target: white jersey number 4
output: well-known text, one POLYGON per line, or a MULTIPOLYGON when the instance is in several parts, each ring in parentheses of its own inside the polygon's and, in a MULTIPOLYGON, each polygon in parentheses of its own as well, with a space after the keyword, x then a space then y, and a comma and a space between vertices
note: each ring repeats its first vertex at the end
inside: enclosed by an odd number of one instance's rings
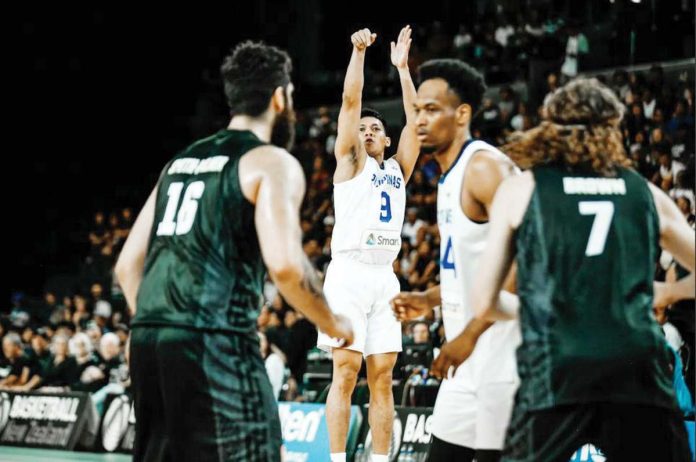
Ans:
POLYGON ((595 256, 600 255, 604 252, 606 241, 614 213, 614 204, 609 201, 583 201, 578 203, 580 215, 595 215, 593 223, 587 244, 585 254, 587 256, 595 256))
POLYGON ((177 208, 184 185, 182 182, 176 182, 171 184, 167 193, 169 198, 163 219, 158 225, 156 235, 161 236, 184 235, 191 230, 194 222, 198 206, 198 201, 202 197, 206 184, 202 181, 196 181, 189 185, 184 194, 183 201, 177 212, 177 208))

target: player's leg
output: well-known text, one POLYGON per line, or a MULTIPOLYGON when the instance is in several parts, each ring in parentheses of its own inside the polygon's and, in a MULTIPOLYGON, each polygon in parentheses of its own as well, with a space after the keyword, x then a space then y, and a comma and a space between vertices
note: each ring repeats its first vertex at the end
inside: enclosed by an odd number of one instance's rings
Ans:
POLYGON ((394 402, 392 390, 392 373, 397 357, 397 352, 370 355, 366 358, 368 383, 370 394, 370 402, 368 414, 369 425, 372 433, 373 453, 377 455, 387 455, 390 443, 394 416, 394 402))
POLYGON ((136 420, 133 460, 137 462, 159 461, 167 458, 165 450, 166 434, 164 416, 164 409, 159 388, 158 374, 160 369, 156 357, 156 351, 157 328, 149 327, 134 327, 131 334, 130 351, 130 371, 134 400, 134 412, 136 420))
POLYGON ((158 349, 161 370, 161 385, 165 407, 169 453, 172 461, 209 460, 241 460, 257 462, 279 462, 281 441, 279 417, 272 392, 258 348, 258 343, 240 336, 218 333, 207 333, 178 329, 162 329, 158 349))
POLYGON ((362 354, 356 351, 335 348, 333 352, 333 376, 326 404, 326 416, 331 454, 341 454, 346 452, 346 443, 349 428, 351 397, 357 381, 357 377, 362 363, 362 354))
POLYGON ((576 405, 574 406, 564 406, 536 411, 524 411, 517 407, 513 411, 506 437, 505 446, 501 460, 505 462, 567 462, 576 450, 586 443, 596 444, 594 437, 597 423, 597 416, 596 407, 589 405, 576 405))
POLYGON ((470 462, 474 460, 475 451, 471 448, 457 445, 446 442, 433 435, 428 454, 428 462, 445 461, 453 461, 470 462))
POLYGON ((475 440, 477 400, 469 365, 465 363, 458 368, 454 377, 443 381, 440 387, 433 411, 432 424, 433 441, 428 454, 428 462, 437 462, 443 460, 454 460, 469 462, 473 461, 475 440))
POLYGON ((478 402, 476 422, 476 440, 475 445, 477 462, 496 462, 500 460, 503 446, 514 403, 514 396, 518 386, 517 382, 503 382, 499 383, 488 383, 481 385, 477 391, 478 402))
POLYGON ((676 411, 654 406, 626 404, 606 404, 600 405, 601 411, 601 437, 598 445, 609 461, 659 460, 666 462, 684 462, 692 460, 688 443, 688 438, 683 420, 676 411))

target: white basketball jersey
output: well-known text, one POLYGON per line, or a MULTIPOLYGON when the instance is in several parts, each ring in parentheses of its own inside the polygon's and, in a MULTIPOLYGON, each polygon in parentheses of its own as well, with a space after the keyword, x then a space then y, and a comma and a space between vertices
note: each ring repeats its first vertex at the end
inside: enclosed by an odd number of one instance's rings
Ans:
MULTIPOLYGON (((479 270, 479 259, 485 248, 489 227, 488 223, 478 223, 471 220, 464 214, 461 205, 461 194, 465 172, 470 159, 476 151, 485 150, 501 156, 506 156, 490 144, 477 140, 469 140, 450 169, 441 176, 438 186, 437 211, 441 242, 440 255, 440 284, 442 304, 442 313, 446 339, 450 341, 460 334, 474 315, 469 305, 471 292, 477 290, 474 286, 479 270)), ((503 381, 516 376, 514 351, 519 343, 520 335, 517 321, 497 322, 480 337, 473 354, 467 362, 474 367, 477 359, 483 368, 488 359, 493 361, 500 373, 492 372, 503 381)))
POLYGON ((399 253, 401 246, 401 232, 404 220, 406 199, 405 190, 406 185, 400 166, 396 160, 392 158, 385 160, 382 167, 374 158, 368 156, 362 171, 352 179, 334 185, 334 199, 335 219, 331 247, 333 257, 344 256, 367 264, 384 265, 391 265, 399 253))

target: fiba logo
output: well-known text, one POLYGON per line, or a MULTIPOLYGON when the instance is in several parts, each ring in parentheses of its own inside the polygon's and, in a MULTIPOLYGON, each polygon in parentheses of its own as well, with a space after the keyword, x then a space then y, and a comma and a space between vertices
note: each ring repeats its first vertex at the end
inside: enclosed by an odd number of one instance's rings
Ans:
POLYGON ((0 395, 0 435, 4 429, 8 422, 11 408, 11 400, 9 395, 5 392, 1 392, 0 395))
POLYGON ((102 442, 104 449, 108 452, 114 452, 123 438, 128 428, 131 408, 131 403, 127 396, 119 396, 112 401, 104 417, 102 428, 102 442))
MULTIPOLYGON (((392 462, 396 461, 398 456, 401 444, 403 432, 403 427, 400 419, 397 413, 394 413, 393 426, 391 440, 388 452, 388 460, 392 462)), ((369 458, 372 454, 372 442, 371 429, 366 436, 364 447, 365 449, 365 455, 369 458)))

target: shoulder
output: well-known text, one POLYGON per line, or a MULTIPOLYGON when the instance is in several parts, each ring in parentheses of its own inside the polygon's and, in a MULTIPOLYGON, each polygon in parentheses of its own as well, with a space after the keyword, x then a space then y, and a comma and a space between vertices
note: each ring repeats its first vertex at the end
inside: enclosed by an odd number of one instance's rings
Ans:
POLYGON ((516 229, 520 224, 528 207, 535 185, 534 177, 531 171, 525 171, 518 175, 514 175, 504 180, 500 185, 496 194, 495 202, 500 202, 502 207, 506 209, 509 217, 511 226, 516 229))
POLYGON ((494 172, 498 172, 502 170, 511 171, 514 169, 515 165, 506 155, 492 147, 475 150, 466 169, 474 174, 484 174, 494 172))

